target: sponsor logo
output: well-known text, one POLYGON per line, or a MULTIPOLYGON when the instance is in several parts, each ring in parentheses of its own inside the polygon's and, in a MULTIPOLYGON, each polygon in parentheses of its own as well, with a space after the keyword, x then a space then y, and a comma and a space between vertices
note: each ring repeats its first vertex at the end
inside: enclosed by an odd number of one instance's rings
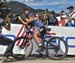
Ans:
MULTIPOLYGON (((67 44, 68 46, 68 48, 75 48, 75 42, 74 44, 75 38, 75 37, 67 37, 63 36, 60 38, 63 38, 67 44), (73 42, 72 43, 72 41, 73 41, 73 42)), ((59 40, 55 40, 52 42, 56 42, 60 47, 61 45, 61 41, 59 40)), ((51 38, 51 36, 45 36, 45 38, 51 38)))

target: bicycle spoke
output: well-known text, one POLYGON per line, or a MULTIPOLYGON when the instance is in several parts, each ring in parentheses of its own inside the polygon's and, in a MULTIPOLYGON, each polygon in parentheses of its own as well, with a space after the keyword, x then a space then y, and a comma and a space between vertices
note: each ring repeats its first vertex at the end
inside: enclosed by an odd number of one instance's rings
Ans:
POLYGON ((48 44, 49 44, 51 45, 47 47, 49 47, 48 50, 48 56, 53 59, 62 59, 67 55, 68 49, 68 48, 65 41, 62 39, 58 37, 54 37, 50 40, 49 40, 48 44), (61 47, 58 42, 59 42, 60 39, 60 41, 61 47), (51 46, 54 48, 50 49, 50 47, 51 46), (55 41, 56 41, 56 42, 55 43, 55 41))

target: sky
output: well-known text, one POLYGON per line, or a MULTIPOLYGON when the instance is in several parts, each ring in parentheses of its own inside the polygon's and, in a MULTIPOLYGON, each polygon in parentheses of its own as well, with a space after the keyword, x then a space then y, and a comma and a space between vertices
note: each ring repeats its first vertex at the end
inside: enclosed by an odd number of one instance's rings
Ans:
POLYGON ((55 10, 53 11, 60 12, 62 10, 63 10, 67 11, 66 7, 70 6, 74 6, 75 8, 75 0, 6 0, 9 1, 17 1, 25 4, 35 9, 44 9, 48 8, 49 11, 55 10))

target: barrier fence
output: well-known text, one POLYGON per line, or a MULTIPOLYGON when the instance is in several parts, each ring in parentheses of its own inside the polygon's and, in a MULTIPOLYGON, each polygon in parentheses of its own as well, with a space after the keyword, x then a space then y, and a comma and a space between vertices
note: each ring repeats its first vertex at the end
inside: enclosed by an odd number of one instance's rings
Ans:
MULTIPOLYGON (((68 46, 68 55, 75 55, 75 28, 71 27, 65 27, 53 26, 49 26, 47 27, 52 28, 51 31, 51 32, 56 33, 56 36, 62 37, 66 42, 68 46)), ((24 32, 24 26, 19 24, 11 24, 11 30, 9 31, 4 28, 2 30, 2 34, 9 38, 11 38, 13 41, 16 37, 23 36, 24 32)), ((0 54, 3 54, 7 46, 4 46, 0 45, 0 54)), ((33 54, 36 54, 35 49, 36 51, 37 47, 33 39, 34 48, 33 49, 33 54)), ((49 38, 51 36, 46 36, 46 38, 49 38)), ((63 46, 61 44, 58 45, 63 46)), ((16 49, 15 47, 15 51, 16 53, 16 49)), ((58 44, 60 42, 59 40, 58 44)), ((63 47, 62 48, 63 50, 63 47)))

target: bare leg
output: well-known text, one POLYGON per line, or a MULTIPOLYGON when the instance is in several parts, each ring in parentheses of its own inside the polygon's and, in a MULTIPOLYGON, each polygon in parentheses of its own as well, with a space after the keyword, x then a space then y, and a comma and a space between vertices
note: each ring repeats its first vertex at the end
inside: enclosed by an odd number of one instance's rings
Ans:
POLYGON ((34 33, 34 37, 35 41, 39 44, 39 46, 43 45, 40 43, 42 43, 42 39, 39 37, 40 33, 38 31, 34 33))

